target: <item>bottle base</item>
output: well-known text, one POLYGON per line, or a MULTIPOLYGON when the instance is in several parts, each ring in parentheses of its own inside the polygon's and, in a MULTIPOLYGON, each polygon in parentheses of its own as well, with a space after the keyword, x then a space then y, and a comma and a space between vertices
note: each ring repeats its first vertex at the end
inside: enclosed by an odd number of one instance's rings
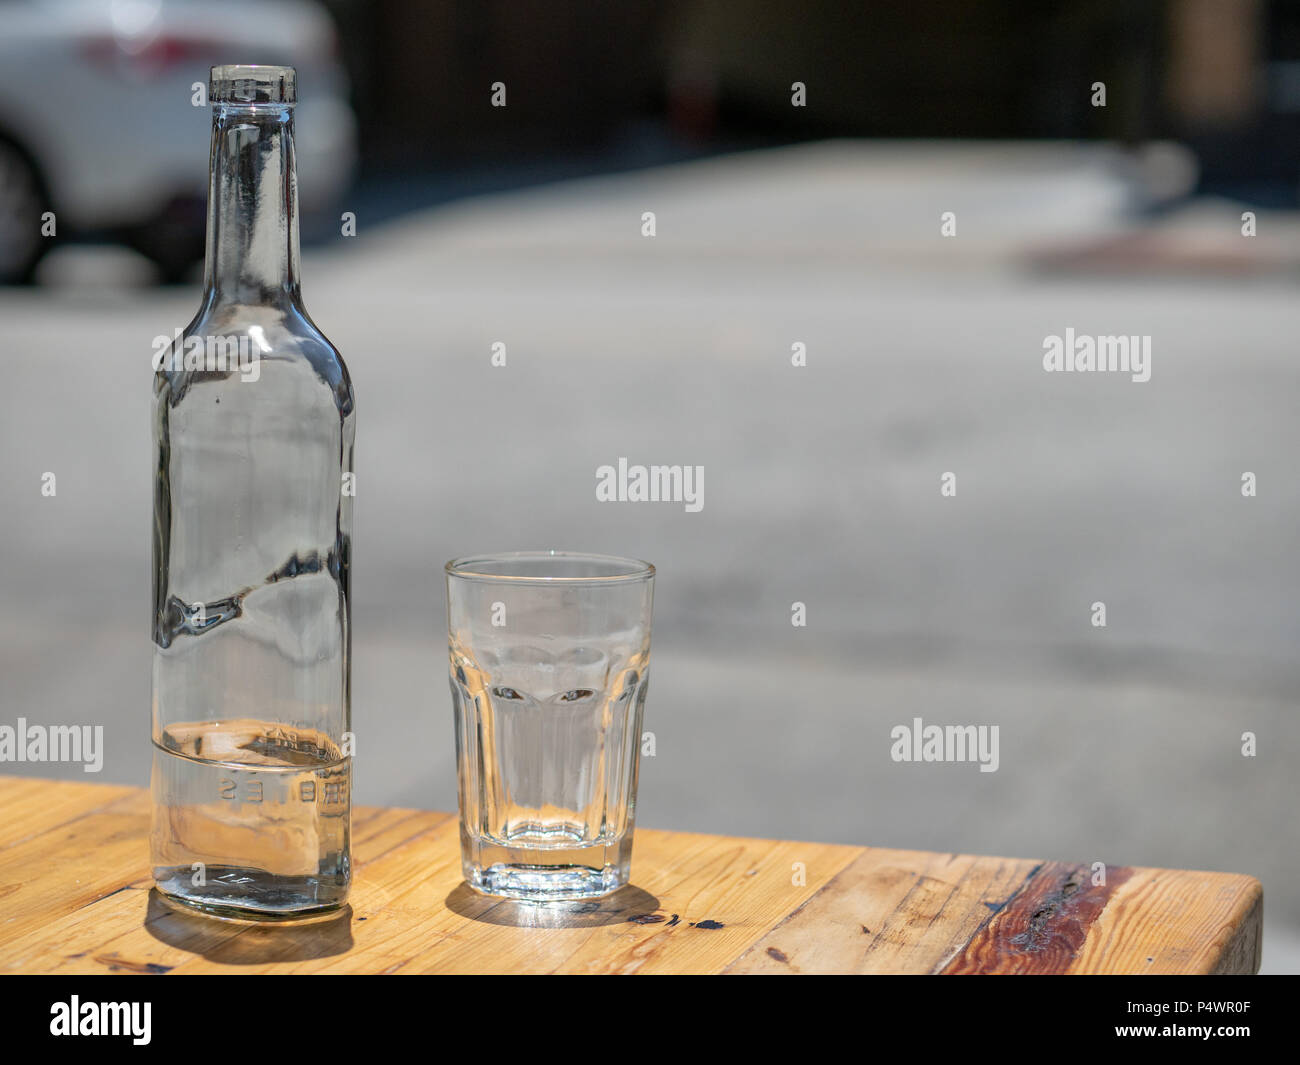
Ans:
POLYGON ((179 912, 229 920, 267 922, 298 922, 335 914, 346 904, 347 886, 326 884, 314 878, 252 875, 246 870, 211 869, 210 873, 221 879, 211 879, 202 887, 193 886, 190 869, 155 870, 155 887, 162 901, 179 912))

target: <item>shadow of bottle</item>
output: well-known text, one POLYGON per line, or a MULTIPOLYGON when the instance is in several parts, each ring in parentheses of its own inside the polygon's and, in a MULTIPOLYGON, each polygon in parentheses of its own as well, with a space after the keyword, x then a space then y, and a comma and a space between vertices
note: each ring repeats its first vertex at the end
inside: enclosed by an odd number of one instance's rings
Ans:
POLYGON ((254 965, 324 958, 345 953, 352 947, 352 910, 348 904, 330 913, 306 919, 280 922, 232 920, 189 913, 168 905, 154 888, 150 892, 144 927, 150 935, 167 945, 199 955, 211 962, 229 965, 254 965))

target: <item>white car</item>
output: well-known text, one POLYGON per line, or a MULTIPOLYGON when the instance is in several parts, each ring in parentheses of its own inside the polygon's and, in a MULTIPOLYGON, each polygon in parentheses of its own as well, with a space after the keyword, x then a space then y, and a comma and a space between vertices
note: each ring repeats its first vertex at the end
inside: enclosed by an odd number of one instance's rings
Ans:
POLYGON ((305 214, 332 207, 352 180, 357 156, 357 128, 332 20, 321 6, 296 0, 229 0, 218 5, 191 0, 0 0, 0 283, 29 280, 40 257, 54 241, 82 236, 109 237, 126 243, 155 260, 167 280, 177 279, 202 257, 211 115, 205 96, 210 66, 231 63, 286 64, 297 68, 299 101, 295 114, 300 206, 305 214), (196 84, 204 88, 196 105, 196 84))

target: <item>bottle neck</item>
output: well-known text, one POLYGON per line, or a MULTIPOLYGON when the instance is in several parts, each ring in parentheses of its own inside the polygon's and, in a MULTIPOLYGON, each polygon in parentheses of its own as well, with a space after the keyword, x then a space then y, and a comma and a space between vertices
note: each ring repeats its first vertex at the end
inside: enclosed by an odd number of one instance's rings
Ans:
POLYGON ((293 107, 282 104, 220 104, 215 105, 211 148, 204 289, 207 304, 236 304, 278 305, 299 302, 299 241, 293 130, 293 107))

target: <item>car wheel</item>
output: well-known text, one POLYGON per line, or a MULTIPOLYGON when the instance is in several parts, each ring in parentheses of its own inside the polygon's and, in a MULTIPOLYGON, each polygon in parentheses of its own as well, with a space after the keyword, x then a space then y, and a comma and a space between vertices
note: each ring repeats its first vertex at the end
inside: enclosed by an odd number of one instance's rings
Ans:
POLYGON ((196 264, 204 260, 206 206, 200 202, 177 201, 171 204, 148 222, 133 229, 125 236, 127 244, 154 262, 165 284, 185 283, 196 264))
POLYGON ((51 241, 42 235, 42 216, 49 208, 49 202, 39 174, 27 154, 11 141, 0 137, 0 284, 29 283, 32 279, 35 268, 51 241))

